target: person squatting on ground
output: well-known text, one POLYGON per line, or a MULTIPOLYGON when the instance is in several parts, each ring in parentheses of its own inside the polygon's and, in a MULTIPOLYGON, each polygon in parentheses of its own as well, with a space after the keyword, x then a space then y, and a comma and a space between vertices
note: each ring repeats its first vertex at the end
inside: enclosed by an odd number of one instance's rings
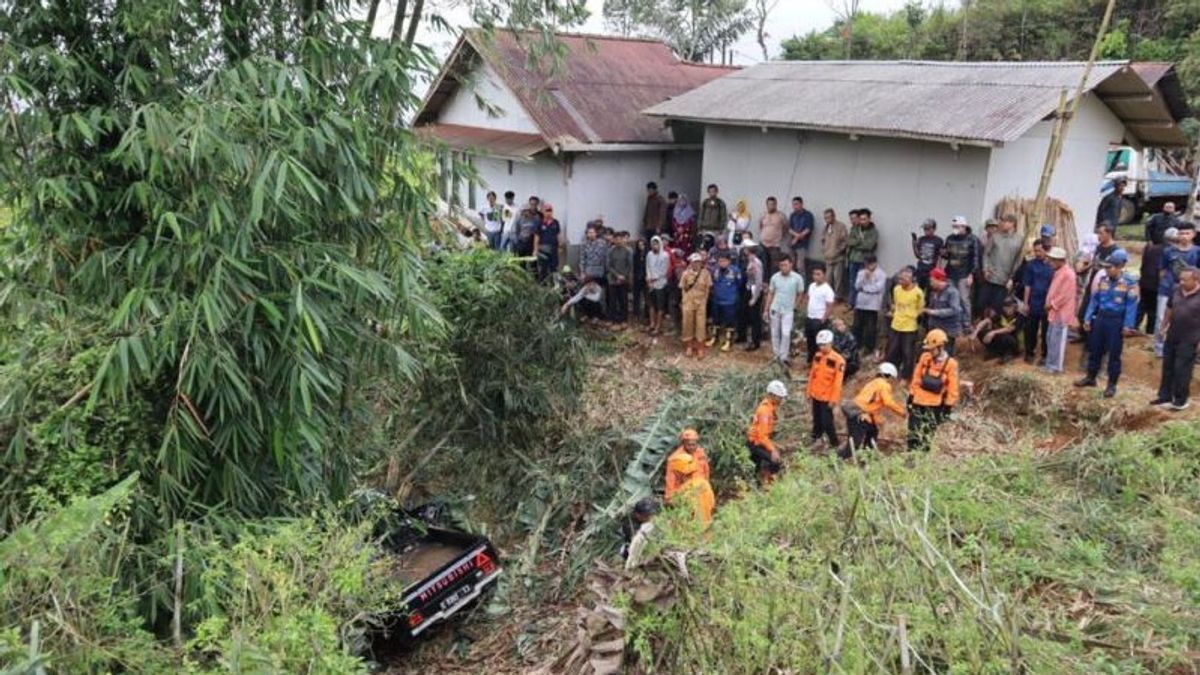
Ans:
POLYGON ((947 337, 941 330, 933 329, 927 334, 923 344, 924 350, 912 375, 908 404, 909 408, 908 435, 907 444, 910 451, 919 450, 928 452, 937 429, 950 415, 959 398, 958 361, 946 352, 947 337))
POLYGON ((1102 264, 1104 271, 1097 279, 1083 320, 1088 330, 1088 355, 1086 376, 1074 383, 1078 387, 1095 387, 1102 357, 1108 356, 1108 379, 1104 394, 1105 399, 1114 397, 1122 366, 1122 354, 1124 337, 1135 333, 1138 303, 1138 282, 1123 270, 1129 257, 1122 248, 1111 254, 1102 264))
POLYGON ((823 435, 828 439, 828 448, 837 448, 838 444, 834 413, 834 406, 840 404, 845 374, 845 359, 833 349, 833 333, 829 330, 822 330, 816 335, 815 342, 818 351, 812 360, 807 386, 807 392, 812 408, 812 429, 810 439, 815 453, 819 451, 818 445, 823 435))
POLYGON ((859 371, 860 356, 857 342, 843 319, 839 317, 833 319, 830 323, 833 334, 833 349, 846 360, 845 379, 850 379, 859 371))
POLYGON ((625 561, 625 570, 631 570, 640 566, 644 560, 646 548, 655 531, 653 519, 660 509, 657 501, 647 496, 636 503, 629 518, 622 524, 622 546, 620 552, 622 557, 625 561))
POLYGON ((689 455, 696 460, 699 475, 707 480, 711 480, 711 467, 705 450, 699 445, 700 437, 699 433, 693 428, 686 428, 679 435, 680 444, 668 458, 668 469, 665 474, 664 498, 669 504, 686 480, 687 476, 670 471, 671 460, 682 454, 689 455))
POLYGON ((1019 313, 1017 301, 1011 297, 1006 299, 1002 311, 997 313, 989 308, 985 310, 985 317, 975 327, 972 338, 978 340, 984 347, 988 358, 999 358, 1003 365, 1017 357, 1020 351, 1020 336, 1023 330, 1025 318, 1019 313))
POLYGON ((778 407, 788 396, 787 386, 779 380, 773 380, 768 384, 765 397, 757 406, 747 435, 747 445, 751 459, 757 468, 760 485, 766 486, 773 482, 775 476, 782 468, 781 454, 773 441, 774 430, 778 420, 778 407))
POLYGON ((746 351, 755 351, 760 348, 762 336, 764 284, 763 264, 758 254, 756 242, 747 236, 742 242, 743 282, 739 295, 739 312, 737 330, 737 342, 747 341, 746 351))
POLYGON ((705 267, 703 255, 699 253, 693 253, 688 259, 689 265, 680 278, 679 285, 681 293, 682 325, 681 339, 685 346, 686 356, 703 357, 707 318, 706 314, 708 299, 712 286, 712 279, 705 267))
POLYGON ((880 268, 874 254, 864 258, 864 266, 851 281, 857 295, 857 302, 854 308, 854 318, 853 333, 856 341, 869 355, 876 350, 878 333, 878 317, 883 305, 884 295, 888 282, 886 273, 880 268))
POLYGON ((732 252, 724 251, 718 254, 716 274, 713 280, 712 296, 714 313, 713 319, 717 332, 713 335, 722 339, 721 352, 731 351, 737 320, 738 305, 740 290, 743 285, 742 273, 737 265, 732 264, 732 252))
POLYGON ((811 271, 813 280, 806 291, 806 318, 804 328, 806 343, 806 359, 808 364, 812 364, 817 348, 816 337, 819 332, 827 328, 829 319, 836 300, 833 290, 825 280, 824 268, 820 266, 815 266, 811 271))
POLYGON ((891 332, 888 342, 886 361, 900 364, 901 378, 908 379, 913 371, 920 316, 925 304, 924 295, 919 286, 915 284, 912 271, 905 269, 898 274, 898 282, 892 291, 891 332))
POLYGON ((948 339, 946 350, 952 357, 955 353, 956 339, 960 335, 964 320, 964 306, 956 288, 950 284, 944 269, 935 269, 930 272, 927 305, 922 311, 927 320, 929 329, 939 329, 946 333, 948 339))
POLYGON ((1046 300, 1046 313, 1048 321, 1045 372, 1053 374, 1063 373, 1069 329, 1076 320, 1076 305, 1078 301, 1076 274, 1072 266, 1068 264, 1066 250, 1060 247, 1052 247, 1047 256, 1054 271, 1046 300))
POLYGON ((703 473, 699 461, 693 456, 687 453, 680 454, 676 453, 668 461, 666 470, 680 477, 681 481, 673 497, 672 503, 677 506, 691 508, 694 520, 705 531, 711 524, 715 507, 715 495, 710 483, 703 473))
POLYGON ((1167 304, 1161 323, 1160 331, 1164 345, 1161 377, 1157 398, 1150 404, 1168 406, 1173 411, 1182 411, 1189 406, 1190 388, 1200 334, 1200 270, 1194 267, 1186 267, 1177 274, 1178 284, 1167 304))
POLYGON ((848 437, 846 443, 837 451, 841 459, 851 459, 864 449, 876 448, 884 410, 889 410, 899 417, 906 417, 906 409, 893 397, 892 382, 899 376, 896 368, 892 363, 884 362, 878 366, 878 375, 869 381, 855 397, 842 405, 842 411, 846 419, 848 437))
POLYGON ((790 259, 785 258, 780 261, 780 271, 771 276, 764 312, 764 320, 769 318, 772 349, 775 360, 785 366, 789 365, 790 359, 791 336, 794 322, 794 312, 797 299, 803 293, 803 278, 792 270, 790 259))

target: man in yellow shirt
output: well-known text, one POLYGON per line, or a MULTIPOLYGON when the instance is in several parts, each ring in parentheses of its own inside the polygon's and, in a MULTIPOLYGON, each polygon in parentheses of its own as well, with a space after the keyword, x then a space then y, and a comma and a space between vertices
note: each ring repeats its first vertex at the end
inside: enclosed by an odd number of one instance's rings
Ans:
POLYGON ((906 380, 911 377, 915 362, 915 350, 919 325, 919 318, 925 305, 924 293, 915 282, 911 268, 904 268, 898 275, 898 282, 893 289, 891 308, 889 315, 891 319, 891 332, 885 361, 900 365, 900 376, 906 380))

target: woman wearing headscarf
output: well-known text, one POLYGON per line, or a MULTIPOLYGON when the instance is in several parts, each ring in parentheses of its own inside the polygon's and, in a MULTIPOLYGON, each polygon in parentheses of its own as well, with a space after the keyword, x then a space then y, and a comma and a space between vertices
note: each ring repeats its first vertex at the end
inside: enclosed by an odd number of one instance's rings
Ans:
POLYGON ((693 245, 696 229, 696 214, 685 195, 680 195, 675 207, 672 226, 673 232, 672 243, 674 247, 682 250, 686 256, 693 251, 693 245))
POLYGON ((734 210, 730 215, 728 227, 728 241, 731 247, 735 250, 739 250, 741 240, 749 233, 751 219, 751 215, 745 198, 737 200, 734 210))

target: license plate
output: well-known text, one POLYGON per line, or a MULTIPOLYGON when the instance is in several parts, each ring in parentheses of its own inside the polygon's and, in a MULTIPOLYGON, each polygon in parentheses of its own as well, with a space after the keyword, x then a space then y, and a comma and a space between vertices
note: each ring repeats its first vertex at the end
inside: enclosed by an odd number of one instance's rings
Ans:
POLYGON ((440 610, 444 611, 452 608, 468 596, 473 592, 473 587, 467 586, 457 590, 451 595, 445 598, 440 604, 440 610))

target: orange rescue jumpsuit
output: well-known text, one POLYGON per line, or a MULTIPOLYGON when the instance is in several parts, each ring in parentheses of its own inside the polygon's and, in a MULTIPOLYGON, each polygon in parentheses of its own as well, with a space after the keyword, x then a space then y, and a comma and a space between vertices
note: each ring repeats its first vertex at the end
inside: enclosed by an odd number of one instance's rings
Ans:
POLYGON ((668 458, 667 469, 665 473, 665 481, 664 498, 668 503, 686 481, 687 476, 671 469, 673 460, 680 455, 690 455, 697 463, 697 473, 706 480, 710 480, 711 474, 711 468, 705 450, 697 446, 695 453, 690 453, 682 446, 678 446, 668 458))

